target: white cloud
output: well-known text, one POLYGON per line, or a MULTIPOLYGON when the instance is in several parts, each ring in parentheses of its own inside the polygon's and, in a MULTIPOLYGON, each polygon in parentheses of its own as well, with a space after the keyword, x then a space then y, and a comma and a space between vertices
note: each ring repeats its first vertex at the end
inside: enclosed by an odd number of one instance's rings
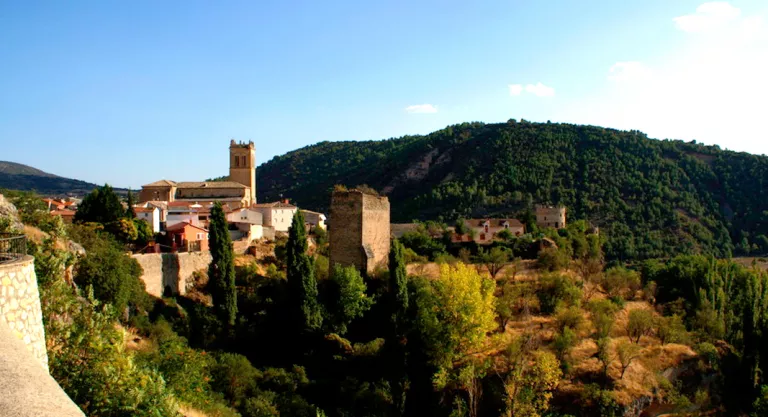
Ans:
POLYGON ((526 85, 525 90, 526 92, 531 93, 537 96, 542 97, 550 97, 555 95, 555 89, 551 87, 546 86, 540 82, 536 84, 530 84, 526 85))
POLYGON ((764 132, 765 109, 764 100, 768 93, 768 29, 764 22, 766 17, 745 12, 709 34, 698 33, 693 36, 680 33, 683 42, 675 42, 679 47, 654 56, 645 57, 642 63, 635 61, 616 62, 608 71, 606 88, 594 90, 591 96, 581 97, 556 117, 570 122, 591 124, 629 130, 636 129, 647 133, 650 137, 695 140, 736 150, 768 154, 768 137, 764 132))
POLYGON ((701 4, 697 9, 695 13, 677 17, 673 19, 679 29, 686 32, 704 32, 719 28, 738 18, 741 13, 740 9, 733 6, 727 2, 710 2, 701 4))
POLYGON ((431 104, 422 104, 418 105, 412 105, 405 108, 405 111, 412 114, 420 114, 437 113, 438 111, 437 107, 431 104))
POLYGON ((509 91, 511 96, 519 96, 522 92, 524 87, 520 84, 511 84, 507 87, 509 87, 509 91))
POLYGON ((615 63, 609 70, 609 80, 618 82, 635 81, 648 79, 651 75, 651 70, 639 61, 625 61, 615 63))

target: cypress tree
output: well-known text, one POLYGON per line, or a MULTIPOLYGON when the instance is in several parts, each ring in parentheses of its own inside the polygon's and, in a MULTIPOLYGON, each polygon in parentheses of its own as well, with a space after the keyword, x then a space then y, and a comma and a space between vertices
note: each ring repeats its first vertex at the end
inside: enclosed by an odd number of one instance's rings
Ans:
POLYGON ((134 213, 133 205, 135 204, 132 192, 129 188, 127 196, 127 202, 126 217, 132 219, 136 218, 135 211, 134 213))
POLYGON ((388 360, 388 376, 392 389, 393 400, 397 415, 403 415, 405 410, 406 394, 409 383, 407 372, 408 353, 403 343, 404 335, 407 331, 406 321, 409 303, 406 265, 404 257, 404 247, 398 240, 393 239, 389 254, 389 278, 388 289, 391 314, 391 340, 386 343, 388 347, 386 356, 388 360))
POLYGON ((313 261, 307 253, 308 244, 304 217, 301 211, 297 210, 292 220, 292 224, 289 231, 289 236, 286 246, 287 268, 287 279, 291 302, 297 325, 304 330, 318 330, 322 324, 322 317, 319 303, 317 282, 314 275, 313 261))
POLYGON ((220 320, 230 327, 234 325, 237 312, 237 300, 235 283, 234 258, 231 238, 229 234, 227 221, 221 205, 218 201, 211 210, 209 233, 209 241, 212 260, 209 266, 208 274, 212 289, 211 293, 215 311, 220 320))
POLYGON ((404 256, 404 246, 396 239, 394 238, 389 255, 389 288, 392 304, 392 320, 395 327, 398 331, 402 330, 401 322, 405 319, 407 312, 409 302, 408 295, 406 266, 404 256))

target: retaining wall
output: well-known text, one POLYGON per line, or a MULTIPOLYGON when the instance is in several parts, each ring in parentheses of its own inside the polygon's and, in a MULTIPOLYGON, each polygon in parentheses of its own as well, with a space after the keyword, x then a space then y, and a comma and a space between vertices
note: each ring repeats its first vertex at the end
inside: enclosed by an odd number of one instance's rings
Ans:
POLYGON ((6 263, 0 264, 0 318, 6 322, 11 332, 17 336, 25 344, 36 360, 38 360, 47 371, 48 367, 48 358, 46 348, 41 306, 34 266, 34 258, 30 256, 25 256, 18 260, 6 263))
POLYGON ((198 252, 147 254, 137 254, 132 257, 139 262, 143 270, 141 278, 145 285, 147 293, 155 297, 162 297, 167 288, 173 294, 185 295, 188 287, 193 281, 193 273, 200 270, 207 270, 212 258, 209 251, 198 252))

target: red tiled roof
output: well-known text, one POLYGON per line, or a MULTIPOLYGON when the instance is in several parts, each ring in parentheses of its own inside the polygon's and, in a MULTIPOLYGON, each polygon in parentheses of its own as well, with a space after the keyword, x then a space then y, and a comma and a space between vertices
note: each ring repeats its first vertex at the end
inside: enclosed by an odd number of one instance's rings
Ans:
POLYGON ((134 207, 133 206, 133 211, 137 213, 142 212, 142 213, 149 212, 155 212, 153 211, 157 209, 156 208, 134 207))
POLYGON ((51 215, 56 216, 60 216, 64 217, 73 216, 77 213, 76 212, 71 210, 54 210, 50 212, 51 215))
POLYGON ((166 231, 171 232, 180 231, 184 229, 188 226, 205 232, 209 231, 205 229, 191 224, 186 222, 182 222, 173 225, 169 227, 167 227, 166 231))
POLYGON ((289 204, 287 204, 281 201, 277 201, 279 202, 266 203, 254 204, 250 206, 253 208, 297 208, 296 206, 289 204))

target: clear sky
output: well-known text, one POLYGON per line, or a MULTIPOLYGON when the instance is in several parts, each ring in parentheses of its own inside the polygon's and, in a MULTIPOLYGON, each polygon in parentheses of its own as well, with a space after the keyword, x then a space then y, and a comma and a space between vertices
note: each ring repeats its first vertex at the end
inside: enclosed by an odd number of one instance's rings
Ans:
POLYGON ((304 1, 32 1, 0 0, 0 159, 24 163, 58 175, 133 188, 158 179, 199 180, 228 173, 228 140, 254 140, 259 164, 290 150, 321 141, 381 139, 429 132, 463 121, 501 122, 509 118, 590 124, 645 131, 650 137, 694 140, 740 151, 768 154, 768 1, 759 0, 705 3, 685 0, 495 1, 476 0, 304 1))

